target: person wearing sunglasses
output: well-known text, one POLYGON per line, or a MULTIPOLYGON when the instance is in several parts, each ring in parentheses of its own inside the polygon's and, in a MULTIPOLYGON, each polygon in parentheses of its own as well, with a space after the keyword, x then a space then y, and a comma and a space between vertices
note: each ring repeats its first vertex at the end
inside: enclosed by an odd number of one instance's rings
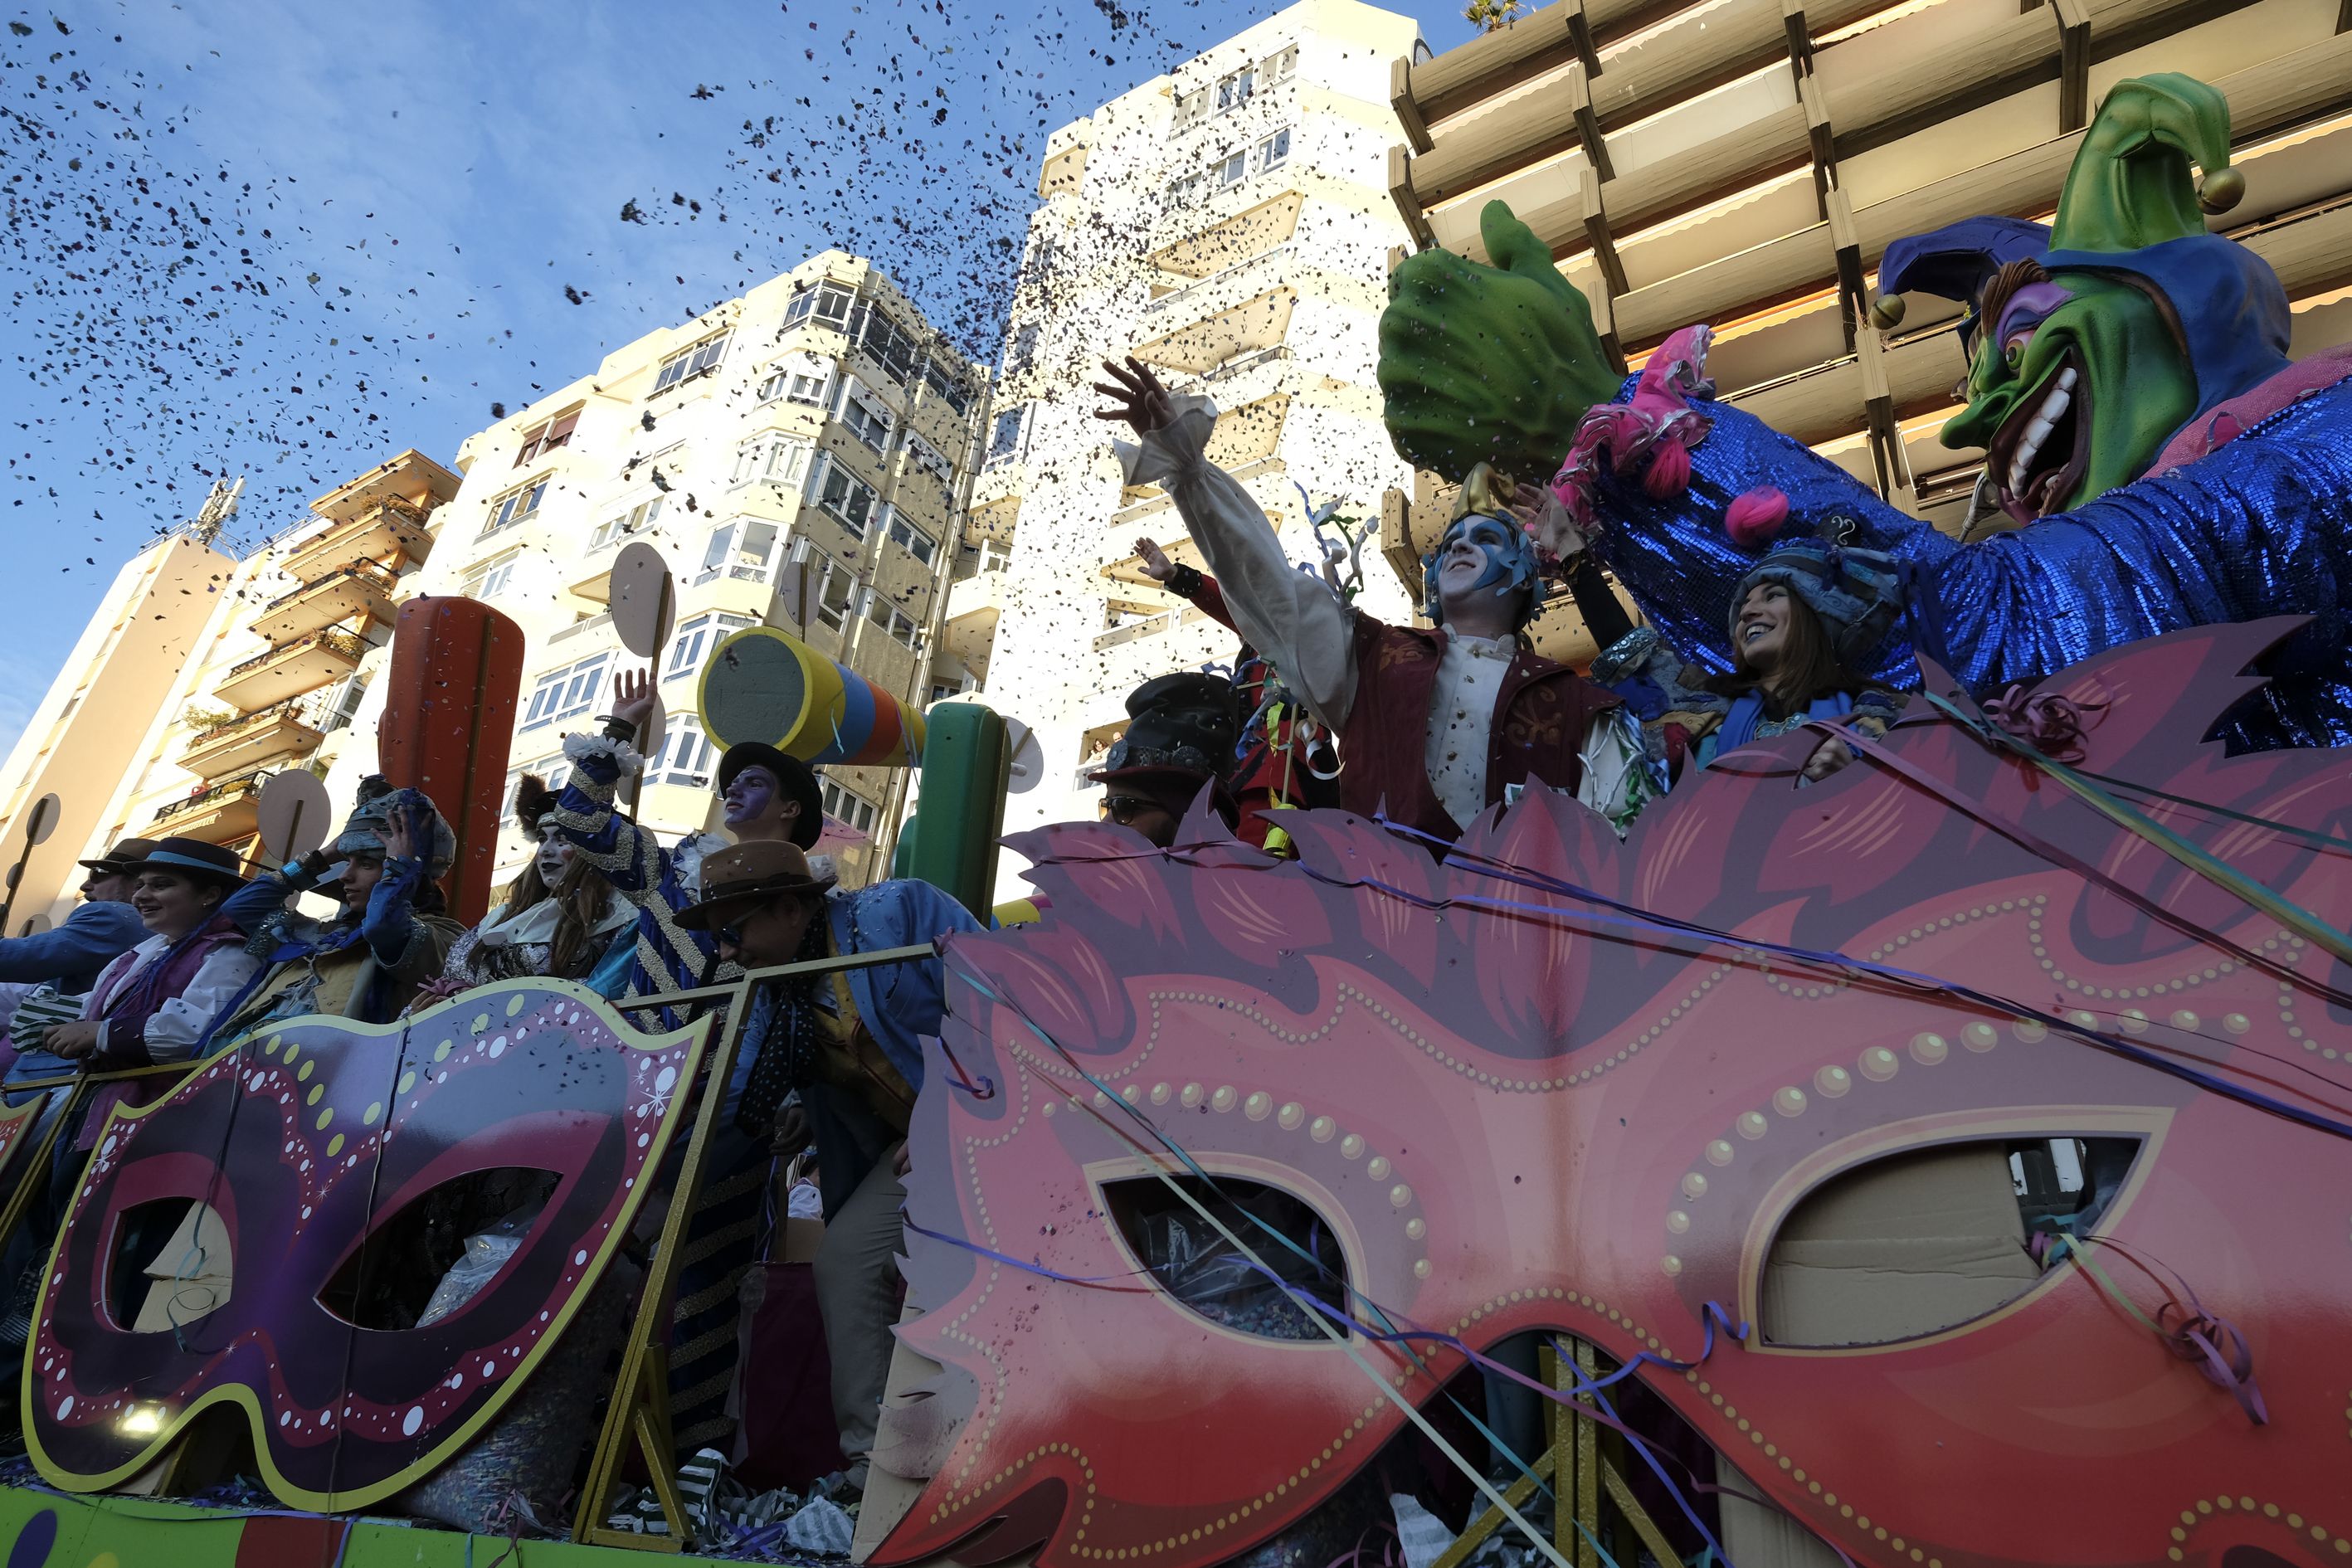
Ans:
MULTIPOLYGON (((770 1134, 789 1095, 798 1095, 816 1150, 826 1230, 813 1268, 830 1358, 834 1409, 851 1484, 863 1488, 892 1350, 908 1131, 924 1075, 920 1037, 940 1033, 945 1011, 945 967, 935 948, 941 937, 982 928, 955 900, 929 883, 903 879, 842 891, 790 841, 750 840, 705 857, 699 869, 700 899, 676 915, 682 931, 708 935, 720 959, 745 971, 929 943, 934 952, 898 963, 803 975, 758 985, 748 1012, 705 1182, 720 1185, 768 1168, 770 1134)), ((712 1338, 731 1363, 736 1337, 715 1332, 736 1309, 731 1289, 709 1321, 681 1321, 674 1331, 687 1342, 712 1338)), ((752 1260, 754 1226, 698 1265, 717 1279, 740 1273, 752 1260)), ((679 1412, 679 1447, 688 1451, 688 1414, 679 1412)), ((695 1290, 690 1279, 679 1285, 682 1300, 695 1290)), ((696 1362, 708 1379, 713 1356, 696 1362)))
POLYGON ((1222 678, 1195 672, 1181 672, 1148 680, 1128 698, 1129 727, 1106 754, 1103 767, 1086 775, 1105 787, 1097 813, 1102 820, 1132 829, 1158 849, 1175 845, 1184 816, 1205 786, 1211 791, 1211 803, 1230 831, 1237 826, 1239 812, 1222 775, 1234 762, 1241 719, 1232 684, 1222 678))

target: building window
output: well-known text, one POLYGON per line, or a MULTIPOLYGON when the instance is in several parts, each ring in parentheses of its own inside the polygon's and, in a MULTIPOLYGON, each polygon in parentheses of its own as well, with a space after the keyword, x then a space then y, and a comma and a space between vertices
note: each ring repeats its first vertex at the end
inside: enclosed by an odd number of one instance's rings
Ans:
POLYGON ((657 495, 638 503, 628 510, 616 514, 599 524, 592 533, 588 547, 591 553, 654 527, 661 514, 665 498, 657 495))
POLYGON ((992 419, 985 463, 990 467, 1019 458, 1024 446, 1030 405, 1025 404, 999 413, 992 419))
POLYGON ((836 461, 828 461, 818 503, 846 526, 852 533, 862 537, 874 514, 877 500, 875 491, 836 461))
POLYGON ((870 836, 878 816, 878 808, 860 796, 843 788, 828 777, 820 779, 820 797, 824 813, 861 834, 870 836))
POLYGON ((652 392, 658 394, 687 379, 715 368, 723 357, 729 340, 729 333, 721 332, 667 357, 660 363, 652 392))
POLYGON ((937 447, 911 430, 907 433, 906 449, 913 464, 929 473, 944 486, 952 483, 952 469, 949 459, 937 447))
POLYGON ((1286 128, 1275 134, 1259 142, 1255 148, 1255 167, 1261 173, 1279 167, 1286 161, 1289 154, 1291 136, 1291 129, 1286 128))
POLYGON ((1216 89, 1216 110, 1222 113, 1241 108, 1248 102, 1255 90, 1256 70, 1253 65, 1220 80, 1216 89))
POLYGON ((1213 88, 1204 86, 1191 92, 1181 94, 1176 98, 1171 132, 1181 132, 1202 122, 1207 116, 1213 94, 1213 88))
POLYGON ((461 596, 478 600, 486 600, 498 597, 509 584, 521 552, 516 551, 505 554, 491 562, 476 566, 463 583, 460 591, 461 596))
POLYGON ((1034 363, 1041 331, 1039 323, 1032 322, 1018 328, 1010 341, 1005 357, 1003 374, 1008 378, 1024 374, 1034 363))
POLYGON ((920 624, 884 595, 875 592, 868 596, 867 618, 895 640, 910 648, 916 647, 919 638, 920 624))
POLYGON ((594 707, 604 689, 604 677, 614 657, 611 649, 541 675, 533 688, 520 729, 530 730, 583 713, 594 707))
POLYGON ((974 689, 976 684, 968 674, 959 679, 951 681, 936 681, 931 685, 929 700, 934 703, 950 699, 974 689))
POLYGON ((878 455, 887 453, 896 423, 895 418, 878 395, 854 378, 849 380, 840 418, 861 441, 878 455))
POLYGON ((813 317, 820 323, 838 328, 847 321, 855 299, 854 289, 839 284, 827 282, 813 289, 804 289, 795 296, 788 307, 784 323, 789 328, 813 317))
POLYGON ((369 683, 365 675, 354 674, 346 679, 324 710, 319 726, 323 734, 347 727, 354 721, 369 683))
POLYGON ((665 738, 647 767, 648 775, 654 783, 699 788, 709 788, 714 780, 715 748, 702 729, 698 717, 688 714, 671 719, 665 738))
POLYGON ((513 466, 520 467, 530 463, 547 453, 567 445, 581 416, 581 411, 576 409, 551 421, 544 423, 526 432, 513 466))
POLYGON ((1295 73, 1299 47, 1294 44, 1268 58, 1264 65, 1264 71, 1269 84, 1276 84, 1288 80, 1295 73))
POLYGON ((730 479, 731 487, 758 482, 782 485, 797 485, 804 477, 814 452, 814 445, 770 434, 746 443, 738 449, 730 479))
POLYGON ((930 564, 935 558, 937 547, 934 541, 926 533, 897 515, 894 510, 887 528, 888 537, 926 565, 930 564))
POLYGON ((543 476, 498 495, 489 502, 489 516, 477 538, 486 538, 503 530, 529 521, 537 515, 550 481, 543 476))
POLYGON ((757 623, 751 616, 725 613, 708 613, 695 616, 677 626, 663 676, 665 681, 698 673, 709 651, 732 632, 757 623))
POLYGON ((895 379, 903 382, 914 373, 917 352, 916 342, 879 308, 870 308, 866 312, 859 340, 861 347, 895 379))
POLYGON ((791 374, 784 395, 789 402, 822 407, 828 401, 831 388, 830 370, 821 370, 814 373, 795 372, 791 374))
POLYGON ((925 384, 944 401, 961 416, 969 412, 971 396, 970 389, 946 367, 935 361, 926 364, 923 374, 925 384))
POLYGON ((1218 184, 1222 187, 1233 185, 1245 177, 1249 169, 1249 153, 1244 150, 1222 160, 1216 166, 1215 176, 1218 184))
POLYGON ((819 553, 811 560, 810 570, 816 580, 814 619, 828 628, 839 630, 844 626, 854 594, 854 580, 849 571, 837 562, 819 553))
POLYGON ((701 566, 692 582, 698 585, 723 575, 742 581, 768 581, 776 555, 780 529, 773 521, 742 518, 716 528, 710 535, 701 566))

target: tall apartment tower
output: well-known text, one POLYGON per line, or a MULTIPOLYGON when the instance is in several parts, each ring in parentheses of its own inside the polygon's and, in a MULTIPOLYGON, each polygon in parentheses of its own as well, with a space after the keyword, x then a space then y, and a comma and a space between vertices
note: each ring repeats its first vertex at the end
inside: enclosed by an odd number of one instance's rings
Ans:
MULTIPOLYGON (((949 596, 947 644, 995 707, 1034 727, 1042 749, 1042 782, 1010 803, 1008 828, 1094 815, 1086 773, 1125 726, 1127 693, 1151 676, 1233 659, 1235 637, 1152 584, 1139 572, 1135 542, 1150 535, 1179 559, 1197 561, 1160 487, 1123 489, 1108 426, 1093 417, 1099 361, 1133 353, 1175 390, 1211 395, 1221 411, 1209 454, 1249 486, 1298 562, 1318 560, 1305 502, 1377 521, 1385 490, 1412 483, 1384 433, 1374 371, 1390 247, 1407 239, 1384 181, 1395 120, 1388 102, 1390 62, 1419 41, 1413 19, 1349 0, 1304 0, 1053 133, 1046 150, 958 579, 949 596)), ((1402 585, 1368 544, 1361 605, 1387 619, 1411 615, 1402 585)))
MULTIPOLYGON (((886 276, 863 260, 832 250, 679 326, 653 332, 609 354, 593 371, 467 438, 457 455, 464 483, 436 521, 434 553, 415 591, 480 598, 521 625, 529 646, 508 790, 525 768, 560 784, 568 771, 561 739, 609 710, 614 674, 633 662, 610 622, 610 576, 623 546, 643 539, 666 555, 675 578, 677 626, 657 660, 667 727, 649 760, 639 819, 667 837, 713 825, 716 748, 696 718, 696 676, 717 642, 742 626, 780 626, 918 709, 931 697, 933 651, 974 458, 985 377, 931 328, 886 276)), ((824 774, 827 852, 848 884, 877 875, 905 790, 904 770, 833 768, 824 774)), ((346 799, 363 767, 355 752, 328 776, 331 798, 346 799)), ((383 699, 372 690, 356 724, 371 731, 383 699)), ((501 865, 519 867, 525 847, 510 835, 501 865)))
POLYGON ((303 516, 240 560, 214 546, 226 510, 220 489, 205 513, 128 563, 40 710, 5 774, 10 822, 44 792, 57 792, 65 808, 58 835, 35 854, 13 924, 32 910, 67 913, 81 875, 73 863, 125 836, 194 837, 250 854, 256 851, 258 788, 273 773, 299 766, 325 773, 339 754, 365 685, 361 665, 388 635, 393 606, 431 549, 431 514, 457 490, 458 476, 411 449, 320 496, 303 516))

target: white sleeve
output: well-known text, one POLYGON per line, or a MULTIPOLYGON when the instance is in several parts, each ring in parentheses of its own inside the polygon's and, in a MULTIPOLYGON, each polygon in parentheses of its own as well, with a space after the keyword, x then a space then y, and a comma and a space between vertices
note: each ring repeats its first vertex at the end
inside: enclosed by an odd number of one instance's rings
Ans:
POLYGON ((186 1059, 215 1017, 261 966, 260 961, 238 946, 224 945, 211 952, 182 994, 161 1004, 146 1026, 144 1038, 149 1056, 157 1063, 186 1059))
POLYGON ((1114 442, 1129 487, 1162 482, 1217 583, 1236 627, 1320 721, 1341 732, 1352 706, 1356 679, 1352 615, 1318 578, 1300 573, 1286 555, 1273 524, 1241 483, 1205 458, 1204 447, 1216 420, 1216 406, 1204 396, 1176 397, 1177 423, 1144 437, 1139 445, 1114 442))

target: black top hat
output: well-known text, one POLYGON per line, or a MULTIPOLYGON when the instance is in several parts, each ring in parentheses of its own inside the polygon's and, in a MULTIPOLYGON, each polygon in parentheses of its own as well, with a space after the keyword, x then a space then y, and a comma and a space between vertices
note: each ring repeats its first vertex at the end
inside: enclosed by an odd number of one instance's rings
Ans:
POLYGON ((790 841, 803 851, 814 847, 822 835, 823 807, 815 775, 808 764, 765 742, 743 742, 728 747, 719 759, 717 776, 719 792, 722 795, 746 767, 760 766, 776 777, 786 798, 798 802, 801 809, 792 825, 790 841))
POLYGON ((1092 781, 1106 782, 1144 772, 1191 773, 1201 779, 1221 778, 1233 765, 1241 719, 1231 682, 1223 678, 1197 672, 1181 672, 1150 679, 1132 692, 1126 704, 1131 720, 1121 738, 1108 751, 1102 769, 1087 774, 1092 781))

